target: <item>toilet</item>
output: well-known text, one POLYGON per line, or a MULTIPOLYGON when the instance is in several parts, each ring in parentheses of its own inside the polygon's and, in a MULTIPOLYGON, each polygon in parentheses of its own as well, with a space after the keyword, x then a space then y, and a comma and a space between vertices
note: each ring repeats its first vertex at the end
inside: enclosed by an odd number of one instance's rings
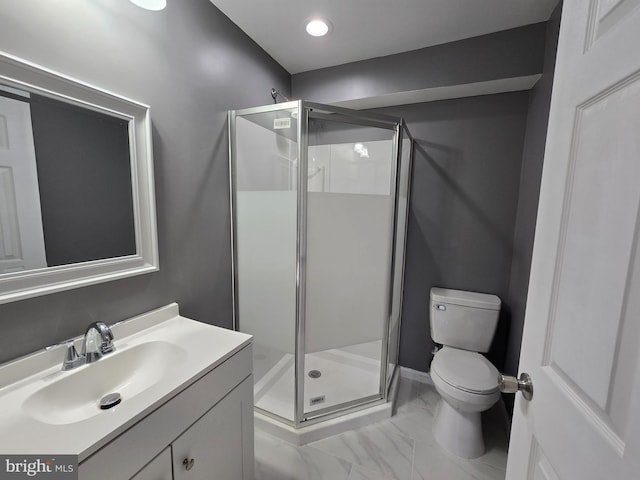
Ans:
POLYGON ((485 452, 481 421, 481 413, 495 404, 501 396, 498 387, 498 371, 481 353, 489 350, 496 329, 501 303, 500 298, 494 295, 433 287, 430 294, 430 328, 433 341, 444 346, 434 355, 430 370, 432 381, 441 397, 436 408, 433 429, 435 439, 443 447, 455 455, 465 458, 477 458, 485 452))

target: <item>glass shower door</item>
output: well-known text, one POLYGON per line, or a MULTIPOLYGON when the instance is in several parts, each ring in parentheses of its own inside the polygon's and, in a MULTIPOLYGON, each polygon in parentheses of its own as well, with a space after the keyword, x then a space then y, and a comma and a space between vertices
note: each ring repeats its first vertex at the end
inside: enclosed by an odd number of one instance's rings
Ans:
POLYGON ((234 215, 234 287, 236 328, 254 336, 254 394, 255 406, 268 415, 277 417, 293 424, 295 420, 295 344, 297 297, 296 283, 297 275, 297 163, 298 159, 297 122, 298 107, 295 103, 246 110, 230 119, 232 146, 231 179, 234 215))
POLYGON ((413 140, 403 121, 399 143, 400 147, 397 181, 397 191, 395 215, 395 236, 393 258, 393 289, 389 327, 388 350, 387 389, 390 387, 398 361, 404 278, 406 235, 408 223, 410 184, 412 162, 413 140))
POLYGON ((229 112, 229 121, 235 328, 254 336, 254 397, 256 410, 295 428, 384 401, 397 361, 410 165, 410 140, 400 119, 299 101, 229 112))
POLYGON ((305 420, 333 411, 382 398, 386 384, 387 333, 391 296, 391 261, 394 237, 394 214, 396 183, 396 151, 394 124, 362 122, 336 114, 326 114, 310 111, 308 125, 306 182, 306 263, 303 412, 305 420))

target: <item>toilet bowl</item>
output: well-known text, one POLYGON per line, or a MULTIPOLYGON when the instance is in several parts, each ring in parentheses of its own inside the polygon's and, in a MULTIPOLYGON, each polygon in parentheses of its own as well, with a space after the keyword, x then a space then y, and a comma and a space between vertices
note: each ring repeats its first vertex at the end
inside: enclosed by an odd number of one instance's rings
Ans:
POLYGON ((497 382, 498 370, 484 357, 478 353, 459 350, 452 347, 445 347, 435 355, 431 368, 431 377, 435 387, 441 398, 437 406, 433 429, 434 436, 437 442, 451 452, 463 458, 476 458, 482 455, 485 450, 481 422, 481 413, 495 404, 500 397, 497 382))
POLYGON ((434 437, 439 444, 452 453, 463 458, 475 458, 481 456, 485 451, 480 414, 495 404, 500 398, 497 379, 498 371, 480 352, 488 351, 496 329, 501 302, 498 296, 457 290, 433 288, 431 292, 431 304, 430 327, 433 340, 444 345, 434 356, 431 366, 431 377, 435 387, 441 398, 437 405, 433 428, 434 437))

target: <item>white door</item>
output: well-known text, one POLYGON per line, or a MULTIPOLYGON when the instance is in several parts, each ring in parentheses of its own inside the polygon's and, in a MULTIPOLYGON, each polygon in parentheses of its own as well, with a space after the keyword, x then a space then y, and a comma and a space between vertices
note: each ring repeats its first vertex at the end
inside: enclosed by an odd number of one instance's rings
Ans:
POLYGON ((30 108, 28 103, 0 96, 0 274, 46 267, 46 262, 39 192, 30 108))
POLYGON ((640 239, 640 0, 565 0, 564 4, 544 166, 523 343, 519 370, 531 374, 534 390, 530 403, 517 394, 506 479, 619 480, 640 479, 640 239))

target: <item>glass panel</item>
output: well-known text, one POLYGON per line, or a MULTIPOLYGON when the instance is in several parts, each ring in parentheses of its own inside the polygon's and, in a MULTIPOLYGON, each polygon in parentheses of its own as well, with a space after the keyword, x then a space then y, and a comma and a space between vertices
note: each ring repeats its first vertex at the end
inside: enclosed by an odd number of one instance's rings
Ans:
POLYGON ((235 218, 237 312, 239 330, 254 335, 254 381, 255 406, 289 420, 294 421, 294 372, 296 304, 297 172, 297 129, 296 108, 236 117, 234 180, 234 200, 235 218))
POLYGON ((390 279, 390 258, 393 236, 393 214, 395 183, 395 173, 393 157, 393 130, 356 126, 331 120, 311 118, 309 122, 307 184, 307 244, 305 332, 304 411, 308 414, 380 394, 381 360, 389 309, 390 279))
POLYGON ((389 329, 389 337, 387 381, 387 387, 392 378, 398 359, 400 324, 402 312, 402 300, 404 269, 406 233, 408 220, 412 143, 411 136, 404 127, 400 147, 400 161, 398 185, 398 199, 396 215, 396 224, 394 254, 393 289, 392 305, 389 329))

